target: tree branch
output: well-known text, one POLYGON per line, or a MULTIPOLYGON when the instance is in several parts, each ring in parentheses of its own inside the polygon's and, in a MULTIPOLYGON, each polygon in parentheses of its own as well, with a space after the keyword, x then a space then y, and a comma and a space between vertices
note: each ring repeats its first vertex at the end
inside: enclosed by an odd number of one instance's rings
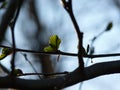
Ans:
POLYGON ((78 68, 72 72, 64 76, 60 76, 55 78, 50 79, 34 80, 28 80, 17 78, 14 79, 14 84, 10 84, 13 82, 11 78, 9 77, 0 77, 0 88, 9 88, 24 89, 28 89, 30 90, 35 89, 39 90, 38 89, 44 90, 42 89, 47 90, 52 90, 64 88, 75 84, 83 81, 87 80, 103 75, 118 73, 120 73, 120 61, 109 61, 111 62, 106 62, 98 63, 88 67, 85 67, 83 71, 80 71, 79 68, 78 68))
MULTIPOLYGON (((75 56, 75 57, 79 55, 76 53, 62 52, 63 51, 55 52, 45 52, 41 51, 29 50, 25 49, 15 48, 16 52, 23 52, 37 54, 41 54, 54 55, 62 55, 71 56, 75 56)), ((83 55, 84 58, 100 58, 107 57, 120 56, 120 53, 112 53, 110 54, 105 54, 91 55, 83 55)), ((3 45, 0 45, 0 47, 7 48, 13 48, 8 46, 3 45)))
MULTIPOLYGON (((13 49, 13 53, 11 61, 11 71, 12 69, 11 74, 12 75, 13 75, 15 68, 15 56, 16 52, 15 47, 16 49, 15 37, 15 33, 14 35, 15 31, 15 25, 20 12, 20 9, 23 2, 23 0, 16 0, 16 12, 15 10, 16 13, 14 18, 13 21, 10 22, 11 33, 12 37, 12 41, 13 47, 12 45, 13 49)), ((14 0, 14 2, 15 2, 15 1, 14 0)))
POLYGON ((10 22, 14 16, 16 10, 16 6, 17 0, 11 0, 7 10, 6 11, 2 18, 0 26, 0 43, 2 39, 3 37, 4 39, 4 34, 10 22))
POLYGON ((68 13, 71 19, 75 29, 78 39, 78 57, 80 69, 83 70, 84 68, 83 54, 82 50, 83 48, 82 43, 83 45, 83 40, 82 42, 83 38, 83 34, 80 29, 75 18, 72 7, 72 0, 61 0, 65 9, 68 13))

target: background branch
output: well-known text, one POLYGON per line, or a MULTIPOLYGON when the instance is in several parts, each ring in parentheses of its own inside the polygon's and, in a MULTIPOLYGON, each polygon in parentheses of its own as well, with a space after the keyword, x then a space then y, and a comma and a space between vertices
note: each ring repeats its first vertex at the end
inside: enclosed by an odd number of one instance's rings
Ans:
POLYGON ((16 5, 18 0, 11 0, 7 9, 2 18, 0 26, 0 43, 2 39, 3 39, 5 34, 4 34, 10 22, 14 16, 15 14, 16 8, 17 10, 16 5))
POLYGON ((0 77, 0 88, 9 88, 24 89, 30 89, 28 90, 37 89, 42 89, 53 90, 67 87, 83 81, 87 80, 103 75, 118 73, 120 73, 120 61, 113 61, 109 62, 106 62, 98 63, 88 67, 85 67, 83 71, 80 71, 79 68, 78 68, 72 72, 64 76, 60 76, 55 78, 50 79, 34 80, 27 80, 23 79, 15 78, 15 84, 11 84, 11 82, 13 82, 11 78, 9 77, 0 77))
MULTIPOLYGON (((14 12, 16 12, 15 17, 13 20, 13 21, 10 22, 11 34, 12 32, 11 36, 12 34, 12 41, 13 47, 12 45, 13 49, 13 53, 11 61, 11 68, 12 70, 11 75, 12 75, 15 69, 15 56, 16 52, 15 47, 16 49, 15 36, 15 32, 14 34, 15 30, 15 26, 17 19, 19 15, 20 9, 23 2, 23 0, 16 0, 16 7, 14 8, 18 9, 14 12)), ((14 2, 15 2, 15 1, 14 0, 14 2)))

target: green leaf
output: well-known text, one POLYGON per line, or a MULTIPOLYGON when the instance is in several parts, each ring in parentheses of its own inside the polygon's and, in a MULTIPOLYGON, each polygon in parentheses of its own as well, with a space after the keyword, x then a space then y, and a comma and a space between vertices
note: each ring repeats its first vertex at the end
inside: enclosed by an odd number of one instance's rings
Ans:
POLYGON ((44 48, 44 51, 47 52, 52 52, 57 50, 53 50, 55 49, 50 46, 48 46, 44 48))
POLYGON ((110 22, 107 27, 105 31, 110 31, 113 26, 112 22, 110 22))
POLYGON ((58 49, 61 42, 61 39, 56 35, 54 35, 50 37, 49 41, 49 45, 53 48, 57 50, 58 49))
POLYGON ((57 35, 54 35, 50 36, 49 42, 49 46, 45 47, 44 50, 46 52, 53 52, 57 51, 61 42, 61 40, 57 35))
POLYGON ((2 54, 0 56, 0 60, 4 59, 4 58, 9 55, 14 51, 10 48, 3 48, 2 50, 2 54))
POLYGON ((1 54, 0 56, 0 60, 4 59, 7 55, 5 54, 1 54))
POLYGON ((2 50, 2 54, 8 55, 12 53, 13 51, 13 49, 9 48, 3 48, 2 50))

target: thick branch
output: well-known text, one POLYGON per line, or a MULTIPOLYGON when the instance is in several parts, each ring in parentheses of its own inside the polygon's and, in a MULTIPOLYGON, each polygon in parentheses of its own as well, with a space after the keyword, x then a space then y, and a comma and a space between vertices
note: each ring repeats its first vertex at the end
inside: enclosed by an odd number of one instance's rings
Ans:
POLYGON ((63 88, 67 87, 80 82, 87 80, 103 75, 118 73, 120 73, 120 61, 110 61, 112 62, 108 62, 98 63, 93 65, 85 68, 84 69, 83 71, 80 71, 78 67, 75 71, 74 71, 64 76, 61 76, 56 78, 50 79, 34 80, 27 80, 23 79, 15 78, 15 80, 14 84, 11 84, 12 81, 13 83, 12 79, 9 78, 11 77, 0 77, 0 88, 9 88, 24 89, 30 89, 28 90, 32 89, 35 90, 35 89, 39 90, 38 89, 44 90, 42 89, 47 90, 45 89, 50 90, 51 90, 63 88))

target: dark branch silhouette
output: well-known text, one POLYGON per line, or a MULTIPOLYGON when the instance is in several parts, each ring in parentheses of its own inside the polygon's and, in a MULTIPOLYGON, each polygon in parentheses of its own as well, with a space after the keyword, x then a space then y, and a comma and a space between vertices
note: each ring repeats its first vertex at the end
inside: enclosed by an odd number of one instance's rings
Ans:
MULTIPOLYGON (((64 88, 75 84, 80 82, 95 78, 99 76, 112 74, 117 73, 115 74, 120 73, 120 60, 113 60, 113 61, 97 63, 87 67, 84 67, 84 63, 83 58, 98 58, 116 56, 120 56, 120 53, 111 54, 107 54, 91 55, 93 54, 92 49, 90 55, 84 55, 82 51, 83 45, 83 33, 81 32, 79 27, 74 16, 74 14, 72 8, 72 0, 62 0, 64 8, 68 13, 71 19, 75 29, 76 33, 78 37, 78 53, 69 53, 62 51, 58 50, 55 52, 47 52, 31 50, 28 50, 16 48, 15 41, 14 33, 14 29, 20 10, 23 0, 11 0, 7 9, 4 15, 3 14, 3 19, 1 20, 0 29, 0 43, 4 37, 4 34, 8 26, 10 25, 12 32, 12 41, 13 47, 6 46, 4 45, 0 45, 0 47, 6 48, 5 47, 13 49, 13 56, 11 62, 11 66, 12 70, 11 72, 1 65, 0 65, 3 70, 8 73, 8 75, 4 77, 0 77, 0 88, 10 88, 27 90, 55 90, 64 88), (38 75, 53 76, 55 76, 54 77, 43 79, 43 78, 39 80, 23 79, 13 75, 13 76, 10 75, 14 73, 15 65, 15 56, 16 52, 24 52, 36 54, 45 55, 45 54, 52 55, 60 55, 73 56, 78 57, 79 63, 79 67, 74 70, 75 71, 70 72, 66 72, 50 73, 24 73, 18 76, 38 75)), ((95 37, 92 42, 93 42, 99 37, 95 37)), ((27 61, 28 61, 27 57, 25 57, 27 61)), ((103 33, 104 32, 102 32, 99 36, 103 33)), ((31 66, 34 66, 31 64, 30 62, 31 66)), ((2 3, 3 0, 1 0, 2 3)))
POLYGON ((23 89, 27 89, 31 90, 35 89, 48 90, 53 90, 62 88, 70 86, 80 82, 85 81, 90 79, 95 78, 102 75, 114 74, 115 73, 120 73, 120 61, 118 60, 119 61, 104 62, 95 64, 88 67, 85 67, 83 71, 78 70, 81 68, 78 68, 72 72, 64 76, 60 76, 55 78, 50 79, 34 80, 27 80, 18 78, 14 78, 14 84, 11 84, 11 82, 13 82, 11 78, 7 76, 8 77, 0 77, 0 88, 10 88, 23 89))

